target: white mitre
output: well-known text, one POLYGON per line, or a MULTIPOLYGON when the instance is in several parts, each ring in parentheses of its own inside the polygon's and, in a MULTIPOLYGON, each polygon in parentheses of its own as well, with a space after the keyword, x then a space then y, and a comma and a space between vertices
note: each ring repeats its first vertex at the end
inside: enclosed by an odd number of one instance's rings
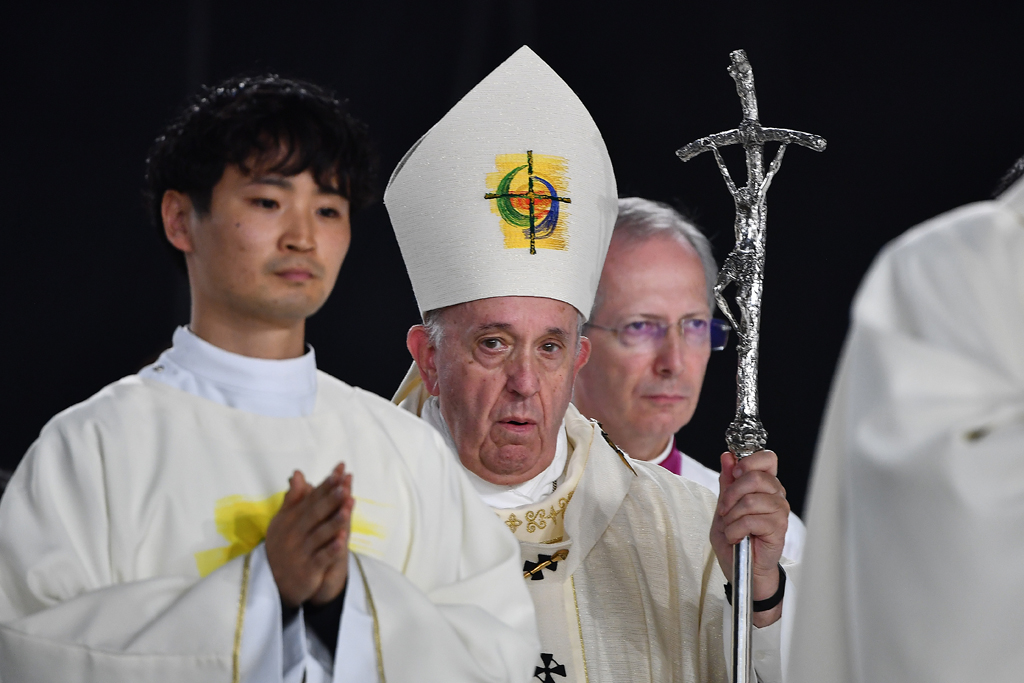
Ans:
POLYGON ((525 45, 481 81, 411 148, 391 175, 384 197, 421 313, 473 300, 504 296, 535 296, 565 301, 589 317, 617 212, 617 191, 611 162, 601 134, 585 106, 563 80, 525 45))

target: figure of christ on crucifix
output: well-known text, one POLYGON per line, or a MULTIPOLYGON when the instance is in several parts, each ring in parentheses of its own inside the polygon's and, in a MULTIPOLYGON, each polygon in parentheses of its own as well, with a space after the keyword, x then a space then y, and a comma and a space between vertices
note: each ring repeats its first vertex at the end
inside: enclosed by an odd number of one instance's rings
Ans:
POLYGON ((571 203, 570 197, 559 197, 552 184, 542 177, 534 175, 533 150, 527 150, 527 164, 516 167, 502 178, 495 193, 485 193, 485 199, 497 199, 500 214, 507 223, 524 228, 523 233, 530 241, 530 254, 536 254, 536 239, 543 239, 552 233, 557 225, 558 213, 557 202, 571 203), (527 169, 527 192, 515 192, 510 189, 514 179, 522 169, 527 169), (537 202, 548 202, 547 213, 538 225, 537 221, 537 202), (534 190, 535 181, 539 182, 547 188, 547 193, 539 193, 534 190), (517 210, 525 204, 529 212, 525 215, 517 210))
MULTIPOLYGON (((743 119, 738 128, 701 138, 678 150, 677 155, 685 162, 708 150, 712 152, 736 207, 735 230, 735 246, 722 265, 714 291, 717 304, 738 333, 737 411, 726 432, 726 441, 730 451, 739 459, 763 450, 767 436, 759 417, 757 385, 757 368, 766 239, 766 196, 768 188, 781 165, 786 146, 795 143, 822 152, 827 143, 819 136, 793 130, 762 127, 760 123, 752 70, 744 50, 736 50, 730 54, 729 74, 734 79, 743 110, 743 119), (718 148, 734 144, 744 145, 748 183, 739 189, 732 178, 718 148), (736 299, 740 314, 738 322, 724 296, 724 290, 733 283, 737 284, 736 299), (780 146, 765 174, 763 162, 764 144, 768 142, 779 142, 780 146)), ((733 683, 750 682, 751 631, 753 549, 749 535, 734 545, 733 578, 733 683)), ((780 564, 780 595, 784 583, 780 564)))
POLYGON ((738 334, 739 373, 739 390, 736 418, 726 437, 731 450, 738 455, 746 455, 764 447, 766 435, 758 417, 756 383, 758 340, 766 238, 766 193, 780 167, 787 145, 793 143, 823 152, 827 143, 819 136, 793 130, 761 127, 752 70, 744 50, 737 50, 730 54, 732 63, 729 69, 742 104, 743 119, 738 128, 701 138, 680 149, 676 154, 685 162, 708 150, 712 152, 736 207, 734 248, 723 264, 715 288, 715 296, 719 306, 738 334), (742 143, 746 154, 747 184, 743 187, 737 187, 719 151, 719 147, 742 143), (724 290, 734 282, 737 286, 737 305, 740 311, 740 321, 736 320, 724 297, 724 290), (764 145, 767 141, 781 143, 766 175, 763 167, 764 145))

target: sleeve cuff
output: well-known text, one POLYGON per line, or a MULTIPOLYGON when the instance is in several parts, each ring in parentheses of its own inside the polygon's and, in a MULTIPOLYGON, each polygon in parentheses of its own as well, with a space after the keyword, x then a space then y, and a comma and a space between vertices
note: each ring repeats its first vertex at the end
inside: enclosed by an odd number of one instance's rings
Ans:
POLYGON ((753 665, 759 681, 763 683, 782 683, 783 679, 781 650, 782 618, 763 628, 753 627, 751 640, 753 665))
POLYGON ((272 683, 301 681, 303 675, 306 646, 301 613, 282 630, 282 612, 280 598, 266 554, 265 546, 261 543, 251 554, 249 583, 240 653, 242 678, 243 683, 272 683))
MULTIPOLYGON (((753 627, 751 639, 751 661, 757 681, 761 683, 783 683, 783 668, 781 644, 783 617, 772 624, 763 628, 753 627)), ((723 596, 722 601, 724 610, 723 621, 723 644, 725 660, 730 671, 732 658, 732 609, 723 596)), ((785 604, 790 601, 788 594, 784 601, 783 616, 791 606, 785 604)), ((731 670, 729 676, 731 681, 731 670)))
POLYGON ((376 641, 374 636, 376 627, 373 616, 369 609, 364 579, 354 553, 349 551, 348 580, 343 606, 333 673, 333 681, 340 683, 344 681, 379 681, 376 641))
POLYGON ((374 618, 369 609, 364 580, 353 552, 349 554, 348 583, 344 600, 332 675, 326 679, 323 670, 310 654, 302 610, 282 628, 282 615, 280 597, 269 566, 264 545, 260 544, 252 553, 249 584, 241 648, 242 680, 246 683, 299 683, 307 673, 315 680, 352 681, 379 681, 374 618))

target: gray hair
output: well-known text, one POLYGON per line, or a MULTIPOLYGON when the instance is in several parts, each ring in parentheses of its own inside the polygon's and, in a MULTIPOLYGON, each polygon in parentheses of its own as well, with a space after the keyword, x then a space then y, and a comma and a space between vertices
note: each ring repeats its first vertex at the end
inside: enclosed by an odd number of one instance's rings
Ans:
POLYGON ((443 337, 442 320, 442 316, 446 308, 435 309, 427 311, 423 314, 423 325, 427 333, 430 345, 439 349, 443 337))
MULTIPOLYGON (((451 306, 428 311, 423 314, 423 325, 426 330, 430 344, 436 348, 439 348, 443 338, 443 314, 452 307, 451 306)), ((585 322, 585 317, 577 311, 577 341, 576 354, 581 350, 583 330, 585 322)))
MULTIPOLYGON (((717 280, 718 267, 711 250, 710 242, 700 230, 669 205, 638 197, 629 197, 618 199, 618 215, 613 230, 612 238, 637 243, 664 236, 670 237, 690 246, 697 252, 703 268, 707 291, 709 310, 715 312, 714 287, 717 280)), ((603 297, 599 286, 591 317, 596 317, 603 297)))

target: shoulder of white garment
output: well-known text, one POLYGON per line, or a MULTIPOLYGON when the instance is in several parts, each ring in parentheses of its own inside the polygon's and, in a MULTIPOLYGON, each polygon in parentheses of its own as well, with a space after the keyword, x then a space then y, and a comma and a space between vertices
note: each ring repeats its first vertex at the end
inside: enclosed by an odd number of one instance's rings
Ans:
POLYGON ((1024 251, 1024 217, 1015 206, 1024 200, 1015 194, 1007 200, 980 202, 960 207, 916 226, 883 249, 866 275, 853 303, 853 333, 869 330, 886 335, 894 334, 913 343, 922 343, 937 350, 967 358, 1000 374, 1024 374, 1015 340, 1024 321, 1018 305, 1024 282, 1020 277, 1019 258, 1024 251))
POLYGON ((420 418, 394 404, 390 401, 369 391, 348 384, 322 371, 317 371, 318 387, 323 404, 318 406, 317 411, 332 410, 336 405, 348 401, 357 403, 383 427, 396 428, 400 431, 407 431, 420 436, 433 436, 437 432, 420 418))
POLYGON ((659 465, 629 457, 603 435, 597 422, 586 419, 571 403, 564 418, 569 439, 573 442, 574 458, 581 444, 589 444, 589 461, 573 500, 576 504, 576 496, 593 496, 602 498, 610 494, 613 489, 622 491, 623 495, 631 495, 639 488, 653 489, 643 495, 654 503, 652 496, 665 500, 671 500, 684 508, 714 512, 718 498, 704 486, 685 479, 659 465), (611 478, 621 480, 620 484, 612 485, 611 478))
POLYGON ((961 261, 970 259, 972 254, 988 249, 994 240, 997 249, 1003 245, 1001 235, 1009 230, 1011 234, 1019 228, 1024 230, 1024 185, 1019 183, 1008 191, 1012 196, 1002 200, 977 202, 958 207, 911 228, 888 244, 880 251, 854 299, 856 313, 865 314, 863 300, 872 299, 871 308, 878 310, 879 306, 875 298, 880 287, 888 289, 891 284, 890 273, 904 271, 903 275, 912 277, 931 271, 945 272, 935 267, 939 261, 961 261))
MULTIPOLYGON (((151 379, 131 375, 111 383, 89 398, 62 411, 49 420, 41 431, 41 437, 53 431, 79 431, 90 428, 101 429, 128 427, 134 432, 147 421, 167 410, 200 410, 207 408, 238 413, 233 409, 151 379)), ((334 411, 340 418, 368 429, 375 425, 390 438, 399 451, 413 459, 428 451, 441 453, 447 450, 440 438, 432 428, 421 420, 373 393, 352 386, 322 371, 317 371, 318 397, 314 416, 334 411)))
POLYGON ((684 478, 702 485, 709 489, 717 496, 720 490, 719 473, 707 467, 690 456, 683 452, 682 457, 683 462, 680 476, 684 478))
MULTIPOLYGON (((53 416, 44 426, 41 432, 41 437, 52 431, 68 428, 81 428, 91 424, 120 423, 131 419, 157 403, 159 391, 154 391, 155 387, 136 375, 131 375, 109 384, 87 399, 71 406, 53 416)), ((183 392, 176 392, 188 397, 183 392)))
POLYGON ((711 552, 708 532, 716 505, 716 497, 704 487, 686 480, 658 465, 631 459, 603 437, 597 423, 587 420, 570 404, 565 421, 573 458, 586 457, 583 473, 573 492, 571 503, 567 506, 564 521, 566 534, 575 541, 565 565, 569 575, 590 556, 590 552, 613 526, 623 522, 629 527, 657 528, 662 541, 671 536, 673 544, 683 544, 694 557, 708 557, 711 552))
POLYGON ((414 465, 418 468, 427 464, 437 468, 439 459, 441 469, 446 470, 452 467, 456 461, 439 433, 422 419, 386 399, 366 390, 352 386, 322 371, 318 371, 318 399, 316 413, 342 409, 343 404, 348 404, 346 411, 358 406, 361 415, 357 421, 361 427, 368 428, 375 424, 386 435, 409 465, 414 465))
POLYGON ((663 467, 646 462, 631 459, 630 463, 635 469, 637 476, 637 483, 633 486, 654 487, 665 501, 672 501, 686 509, 708 515, 709 522, 717 506, 717 493, 712 491, 705 485, 673 473, 663 467))

